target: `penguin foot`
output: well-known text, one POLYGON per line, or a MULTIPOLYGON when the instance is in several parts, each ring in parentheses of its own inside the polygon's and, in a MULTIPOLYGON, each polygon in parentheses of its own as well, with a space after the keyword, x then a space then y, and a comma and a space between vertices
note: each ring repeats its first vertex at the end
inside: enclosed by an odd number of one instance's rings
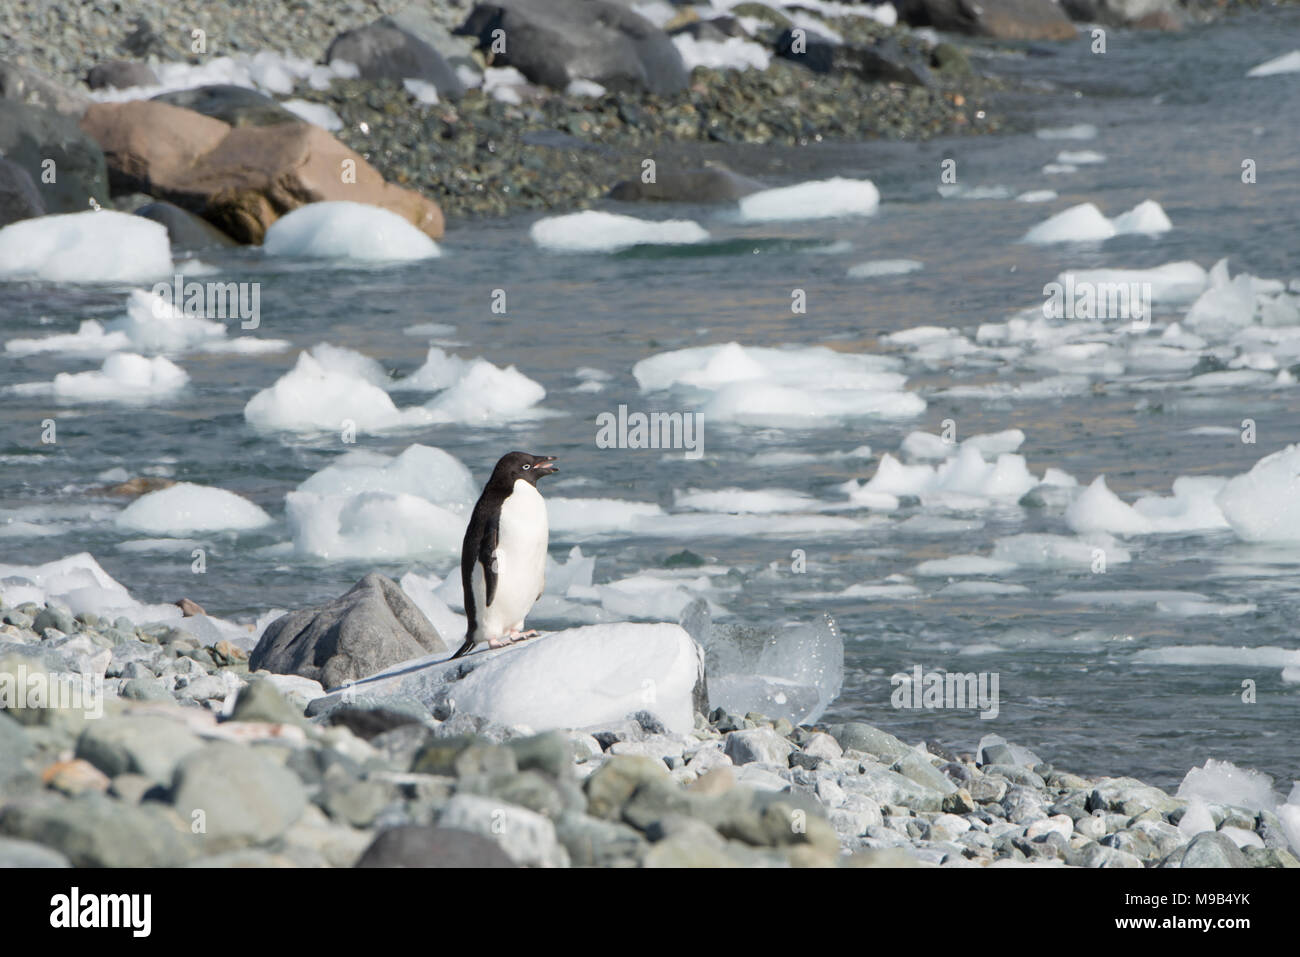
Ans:
POLYGON ((531 629, 526 632, 520 631, 517 629, 511 629, 507 636, 513 641, 517 641, 538 636, 540 632, 531 629))

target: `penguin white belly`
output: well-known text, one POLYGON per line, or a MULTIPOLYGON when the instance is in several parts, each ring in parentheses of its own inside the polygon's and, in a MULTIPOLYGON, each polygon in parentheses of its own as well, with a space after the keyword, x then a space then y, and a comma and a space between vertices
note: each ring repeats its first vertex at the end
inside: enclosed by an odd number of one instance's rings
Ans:
POLYGON ((526 481, 517 480, 511 493, 502 504, 498 527, 498 541, 495 553, 497 582, 492 604, 484 607, 485 592, 482 568, 476 565, 473 579, 476 607, 482 609, 479 640, 498 638, 515 627, 519 627, 544 588, 546 555, 549 538, 548 518, 544 500, 535 487, 526 481))

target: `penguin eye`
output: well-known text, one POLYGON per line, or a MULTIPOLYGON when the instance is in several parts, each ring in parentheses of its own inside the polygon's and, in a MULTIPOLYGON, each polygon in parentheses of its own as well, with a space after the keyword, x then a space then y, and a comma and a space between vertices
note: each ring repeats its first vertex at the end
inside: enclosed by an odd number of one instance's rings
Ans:
POLYGON ((531 465, 529 464, 524 464, 522 467, 523 470, 527 470, 531 469, 531 465))

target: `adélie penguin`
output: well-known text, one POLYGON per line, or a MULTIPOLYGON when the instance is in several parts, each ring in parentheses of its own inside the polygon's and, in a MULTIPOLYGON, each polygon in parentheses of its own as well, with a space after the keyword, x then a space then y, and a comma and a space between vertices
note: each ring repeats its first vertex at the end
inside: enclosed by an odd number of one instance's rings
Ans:
POLYGON ((463 542, 461 568, 465 610, 468 626, 465 642, 451 658, 460 658, 480 642, 487 641, 493 649, 536 634, 522 630, 525 617, 544 590, 549 531, 546 506, 535 484, 539 478, 556 472, 555 458, 514 451, 501 457, 473 510, 463 542))

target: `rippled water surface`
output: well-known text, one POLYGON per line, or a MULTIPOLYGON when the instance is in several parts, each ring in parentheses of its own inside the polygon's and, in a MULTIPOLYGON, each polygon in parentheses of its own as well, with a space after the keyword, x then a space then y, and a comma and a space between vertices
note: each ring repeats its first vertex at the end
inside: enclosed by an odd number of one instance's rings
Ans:
MULTIPOLYGON (((920 561, 988 552, 998 537, 1035 532, 1070 535, 1060 509, 1006 505, 928 510, 907 502, 888 516, 845 508, 844 482, 866 479, 909 432, 954 420, 960 437, 1019 427, 1028 436, 1020 451, 1036 475, 1053 466, 1088 484, 1099 473, 1128 502, 1144 490, 1166 495, 1178 475, 1235 475, 1300 437, 1300 389, 1285 386, 1208 390, 1179 387, 1186 373, 1147 389, 1136 375, 1092 374, 1088 389, 1059 397, 998 399, 938 395, 952 386, 1038 380, 1063 371, 984 362, 929 363, 880 342, 881 335, 924 324, 965 332, 1041 302, 1043 285, 1067 267, 1146 267, 1183 259, 1285 281, 1298 276, 1300 73, 1246 80, 1246 69, 1293 48, 1300 21, 1294 8, 1171 35, 1111 33, 1104 58, 1081 41, 1048 57, 990 52, 983 65, 1041 86, 996 102, 1026 132, 919 144, 868 144, 710 154, 778 183, 833 176, 872 179, 883 196, 878 216, 813 222, 741 224, 734 212, 709 207, 620 211, 698 219, 716 242, 703 248, 566 256, 535 248, 527 236, 533 217, 452 224, 436 261, 380 269, 266 260, 255 250, 201 258, 227 279, 261 282, 262 335, 292 340, 292 351, 256 356, 188 354, 176 359, 193 381, 178 399, 137 409, 0 394, 0 517, 42 525, 44 534, 0 537, 0 562, 33 564, 87 549, 141 601, 195 598, 212 613, 248 621, 271 607, 296 607, 341 593, 374 563, 329 563, 294 556, 284 518, 284 495, 345 450, 337 436, 294 438, 256 434, 242 416, 248 398, 289 370, 299 350, 324 341, 370 354, 396 375, 421 365, 429 340, 402 331, 419 322, 449 323, 455 353, 515 367, 545 386, 548 417, 515 426, 442 426, 360 437, 358 446, 395 454, 416 441, 453 453, 482 481, 499 453, 515 447, 560 456, 563 468, 547 494, 653 501, 674 512, 676 490, 730 488, 799 490, 861 522, 855 534, 750 529, 745 534, 552 536, 557 558, 578 541, 595 560, 598 584, 658 566, 685 547, 735 574, 708 595, 733 621, 759 625, 833 615, 847 644, 847 678, 827 720, 863 718, 904 736, 966 750, 992 730, 1080 773, 1130 773, 1167 786, 1208 757, 1226 758, 1287 780, 1296 777, 1300 690, 1246 652, 1213 665, 1163 664, 1144 650, 1195 645, 1294 649, 1300 549, 1245 545, 1230 531, 1134 537, 1123 542, 1133 559, 1094 572, 1022 566, 986 580, 1028 587, 1017 595, 941 595, 949 580, 912 575, 920 561), (901 422, 862 418, 814 429, 706 423, 704 457, 595 447, 596 416, 625 403, 634 409, 683 409, 679 393, 641 394, 631 366, 665 350, 733 341, 746 345, 827 344, 840 351, 895 353, 927 410, 901 422), (254 500, 278 520, 269 531, 207 538, 208 573, 191 576, 189 548, 133 551, 112 518, 121 503, 94 493, 113 467, 226 488, 254 500), (1002 713, 990 722, 969 711, 893 711, 889 676, 916 666, 999 673, 1002 713), (1112 216, 1150 198, 1161 204, 1176 228, 1158 237, 1124 236, 1101 243, 1030 246, 1016 240, 1051 213, 1088 200, 1112 216), (942 160, 956 159, 959 185, 1058 190, 1052 203, 942 198, 936 190, 942 160), (1219 606, 1254 604, 1247 614, 1172 616, 1153 594, 1096 602, 1072 592, 1193 592, 1219 606), (921 594, 868 600, 830 597, 857 583, 881 583, 905 574, 921 594), (925 264, 911 274, 858 281, 845 273, 860 261, 907 258, 925 264), (1041 171, 1063 149, 1099 150, 1107 161, 1053 177, 1041 171), (1099 135, 1085 142, 1040 140, 1032 129, 1094 123, 1099 135), (574 391, 580 366, 612 375, 602 392, 574 391), (916 514, 962 520, 942 532, 906 522, 916 514), (41 420, 57 417, 58 445, 39 445, 41 420), (1237 432, 1244 418, 1256 421, 1258 443, 1243 445, 1237 432), (508 315, 489 310, 495 288, 508 290, 508 315), (807 291, 807 314, 791 314, 791 290, 807 291), (1239 181, 1243 158, 1257 161, 1258 183, 1239 181), (805 452, 813 458, 791 466, 770 452, 805 452), (1257 704, 1241 702, 1244 679, 1257 681, 1257 704), (840 455, 865 444, 875 453, 865 462, 840 455), (805 573, 790 570, 793 550, 807 553, 805 573)), ((0 284, 0 338, 74 332, 80 319, 121 314, 126 288, 0 284)), ((35 382, 100 363, 47 354, 0 358, 0 385, 35 382)), ((444 575, 454 564, 449 555, 419 565, 444 575)), ((414 566, 406 561, 381 567, 392 575, 414 566)))

